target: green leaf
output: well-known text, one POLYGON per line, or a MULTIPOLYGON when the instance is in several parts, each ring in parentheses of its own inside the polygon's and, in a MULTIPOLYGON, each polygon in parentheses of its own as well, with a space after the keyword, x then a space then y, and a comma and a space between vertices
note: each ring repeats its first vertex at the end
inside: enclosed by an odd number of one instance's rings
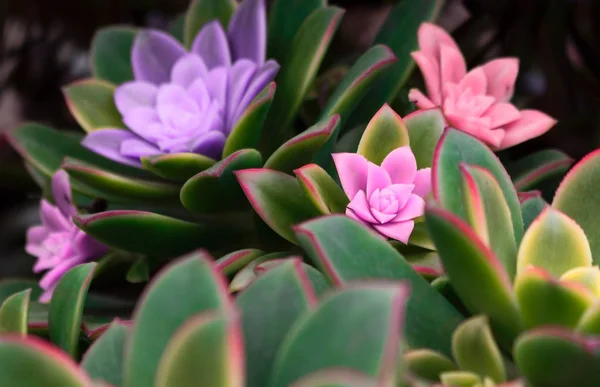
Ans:
POLYGON ((142 258, 135 261, 130 267, 126 275, 126 280, 131 283, 141 283, 148 282, 150 275, 150 269, 148 259, 142 258))
POLYGON ((185 21, 186 15, 185 13, 181 13, 174 19, 169 23, 168 32, 181 43, 185 42, 184 41, 184 35, 185 21))
POLYGON ((600 149, 591 153, 585 157, 571 169, 560 185, 552 202, 552 206, 565 214, 576 222, 583 230, 589 242, 593 258, 596 265, 600 264, 600 228, 598 224, 596 209, 600 209, 600 191, 597 189, 600 185, 600 149))
POLYGON ((435 198, 441 203, 442 207, 456 214, 465 219, 465 211, 461 193, 457 188, 461 185, 461 174, 459 168, 461 163, 480 166, 488 170, 496 179, 503 193, 511 214, 514 235, 517 246, 520 242, 523 234, 523 224, 521 216, 521 210, 516 192, 509 176, 495 154, 484 144, 475 138, 465 133, 450 128, 446 129, 439 142, 435 152, 432 170, 432 190, 435 198))
POLYGON ((290 125, 297 112, 315 77, 335 32, 339 25, 344 11, 336 7, 322 7, 311 13, 301 25, 294 38, 288 56, 279 73, 277 79, 278 90, 265 125, 266 129, 263 133, 268 133, 267 144, 267 151, 270 153, 282 139, 283 131, 290 125))
POLYGON ((174 334, 189 318, 201 312, 230 310, 232 302, 229 297, 224 280, 220 277, 207 253, 201 251, 192 253, 173 262, 156 277, 140 300, 134 313, 132 334, 126 349, 125 374, 125 387, 145 387, 153 385, 160 358, 174 334))
POLYGON ((506 373, 501 352, 496 344, 488 323, 486 316, 479 316, 471 318, 460 325, 454 333, 452 340, 454 358, 455 358, 461 370, 471 371, 481 376, 490 378, 497 383, 505 382, 506 378, 506 373))
POLYGON ((28 279, 16 278, 6 278, 0 280, 0 303, 2 303, 11 296, 29 289, 31 289, 30 299, 35 300, 42 294, 43 290, 39 286, 37 281, 32 280, 28 279))
POLYGON ((251 262, 257 258, 261 256, 265 255, 265 253, 259 250, 255 249, 244 249, 226 255, 218 259, 216 262, 217 269, 225 276, 230 277, 234 275, 251 262))
POLYGON ((23 336, 27 335, 28 318, 31 289, 28 289, 12 295, 2 302, 0 309, 0 332, 5 333, 14 333, 23 336))
POLYGON ((426 212, 426 224, 454 290, 468 309, 473 313, 481 313, 489 316, 493 329, 496 334, 501 345, 507 348, 522 330, 522 324, 515 297, 513 293, 510 279, 499 261, 490 249, 486 247, 474 232, 464 221, 448 211, 435 208, 429 208, 426 212))
POLYGON ((191 318, 180 327, 169 342, 160 360, 154 385, 158 387, 185 387, 189 386, 242 387, 244 374, 243 339, 237 316, 223 316, 213 311, 203 313, 191 318))
POLYGON ((253 149, 258 147, 260 138, 265 120, 270 109, 276 90, 276 85, 273 81, 263 89, 263 91, 257 95, 235 124, 227 138, 223 150, 222 157, 225 158, 238 151, 244 149, 253 149))
POLYGON ((349 202, 348 198, 340 186, 328 175, 326 171, 316 164, 309 164, 293 171, 297 179, 305 194, 322 215, 326 215, 332 213, 344 213, 349 202))
POLYGON ((412 374, 420 378, 433 382, 439 382, 441 373, 452 371, 456 371, 457 367, 451 359, 437 352, 427 349, 415 349, 404 354, 404 362, 408 371, 412 374))
POLYGON ((320 121, 300 134, 289 140, 278 148, 268 159, 263 167, 287 173, 291 173, 297 168, 299 168, 311 162, 322 147, 331 137, 338 127, 340 120, 339 115, 333 115, 320 121))
POLYGON ((50 339, 55 344, 75 359, 79 357, 78 339, 81 328, 83 309, 88 290, 92 280, 96 263, 92 262, 74 267, 65 273, 54 290, 50 303, 49 316, 48 316, 50 339))
POLYGON ((443 386, 462 387, 478 387, 482 386, 481 382, 481 378, 476 374, 472 372, 466 371, 451 371, 447 372, 444 372, 440 377, 443 386))
POLYGON ((296 239, 291 227, 310 218, 318 216, 318 212, 306 196, 296 179, 284 173, 267 169, 248 169, 236 172, 236 176, 250 203, 256 212, 271 229, 290 242, 295 243, 296 239))
POLYGON ((367 376, 360 372, 349 369, 332 368, 320 370, 303 377, 289 386, 292 387, 376 387, 379 385, 376 379, 367 376))
POLYGON ((527 231, 532 223, 542 212, 545 208, 549 206, 540 195, 535 195, 521 200, 521 209, 524 226, 524 230, 527 231))
POLYGON ((72 115, 83 129, 88 132, 104 128, 125 128, 121 116, 116 107, 114 100, 115 85, 107 82, 95 79, 88 79, 77 81, 66 86, 63 89, 67 105, 72 115))
POLYGON ((554 149, 544 150, 532 154, 516 162, 508 168, 515 186, 518 191, 526 191, 535 189, 539 189, 540 185, 549 180, 563 177, 573 163, 573 159, 562 152, 554 149))
POLYGON ((404 117, 403 120, 407 130, 411 149, 415 156, 418 169, 431 167, 433 162, 435 150, 441 136, 442 136, 445 126, 445 119, 442 112, 439 108, 418 110, 404 117))
POLYGON ((587 309, 581 317, 576 327, 575 331, 581 334, 586 335, 600 335, 600 301, 597 301, 589 307, 587 309))
POLYGON ((309 281, 304 271, 300 260, 288 260, 260 276, 238 295, 236 303, 241 312, 243 329, 246 365, 246 387, 262 387, 268 384, 275 356, 284 338, 297 319, 316 305, 316 297, 309 281))
POLYGON ((554 387, 570 386, 587 387, 592 387, 600 385, 600 344, 596 338, 592 337, 587 338, 565 329, 550 327, 545 327, 527 332, 517 340, 514 350, 514 358, 519 369, 532 385, 554 387))
POLYGON ((115 84, 121 84, 134 78, 131 62, 131 52, 133 44, 137 31, 132 28, 120 26, 109 26, 98 29, 93 38, 91 45, 91 52, 92 72, 95 78, 115 84))
POLYGON ((141 160, 144 167, 155 174, 166 179, 178 182, 183 182, 195 175, 209 168, 214 165, 216 161, 200 154, 192 153, 178 153, 174 154, 168 154, 152 156, 142 157, 141 160))
POLYGON ((332 215, 303 223, 295 228, 297 239, 313 262, 328 278, 335 286, 344 286, 348 282, 365 279, 379 279, 404 280, 410 284, 411 296, 408 302, 404 336, 410 348, 431 348, 450 356, 450 336, 463 318, 448 301, 428 284, 393 247, 378 235, 349 218, 341 215, 332 215))
POLYGON ((386 104, 376 113, 367 126, 360 141, 357 152, 373 163, 380 165, 387 155, 397 148, 409 145, 409 136, 405 125, 400 116, 390 107, 386 104))
POLYGON ((236 2, 233 0, 194 0, 189 7, 185 16, 184 33, 184 42, 187 49, 189 50, 195 38, 205 24, 217 18, 225 29, 236 8, 236 2))
POLYGON ((259 256, 250 262, 237 272, 230 282, 229 287, 229 292, 234 293, 239 292, 246 288, 250 284, 259 276, 255 269, 262 263, 274 260, 285 258, 290 256, 290 254, 286 252, 277 252, 259 256))
POLYGON ((124 349, 129 327, 116 319, 108 328, 90 347, 86 352, 81 361, 81 368, 87 372, 94 380, 105 382, 115 386, 122 386, 124 349))
POLYGON ((91 386, 91 381, 85 373, 81 371, 78 365, 63 352, 41 339, 33 337, 21 338, 3 334, 0 338, 0 373, 3 387, 46 387, 50 386, 71 387, 87 387, 91 386))
POLYGON ((566 272, 560 278, 561 282, 577 285, 580 285, 586 289, 590 292, 596 297, 600 297, 600 268, 597 266, 590 266, 588 267, 577 267, 566 272))
POLYGON ((188 210, 197 212, 206 213, 229 211, 248 207, 243 194, 234 174, 235 171, 260 167, 262 164, 262 157, 258 151, 251 149, 244 149, 236 152, 212 166, 211 168, 199 173, 187 181, 183 186, 180 193, 180 199, 182 203, 188 210))
POLYGON ((379 379, 383 385, 391 385, 396 375, 397 357, 399 353, 400 333, 404 318, 404 307, 408 297, 408 288, 400 284, 373 283, 369 285, 356 285, 331 294, 321 302, 317 310, 307 314, 295 324, 278 353, 270 385, 272 387, 283 387, 313 372, 326 368, 334 367, 351 369, 379 379))
POLYGON ((592 254, 585 233, 577 223, 561 212, 548 206, 533 222, 525 234, 519 249, 517 268, 519 274, 531 265, 544 269, 557 278, 572 268, 592 265, 592 254))

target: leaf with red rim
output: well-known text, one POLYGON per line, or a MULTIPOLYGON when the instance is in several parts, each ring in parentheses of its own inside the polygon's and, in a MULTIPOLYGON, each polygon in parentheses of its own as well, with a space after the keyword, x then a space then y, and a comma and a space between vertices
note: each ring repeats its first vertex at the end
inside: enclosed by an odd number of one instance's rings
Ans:
POLYGON ((191 317, 199 313, 209 311, 218 311, 229 312, 232 307, 232 301, 228 293, 225 281, 218 272, 210 256, 205 251, 197 251, 172 262, 157 275, 147 287, 138 304, 134 313, 131 337, 126 346, 124 385, 128 387, 144 387, 153 385, 161 356, 178 329, 191 317))
POLYGON ((84 355, 81 361, 81 368, 87 372, 94 380, 105 382, 115 386, 121 386, 123 375, 123 355, 125 344, 129 331, 129 324, 125 324, 119 320, 115 320, 89 348, 84 355))
POLYGON ((268 384, 276 354, 289 330, 298 318, 316 306, 317 302, 315 293, 299 259, 287 259, 260 276, 238 295, 236 303, 241 312, 245 346, 246 372, 246 387, 262 387, 268 384))
POLYGON ((341 368, 330 368, 317 371, 302 378, 290 385, 290 387, 376 387, 380 385, 376 379, 367 376, 363 373, 355 371, 351 369, 341 368))
POLYGON ((548 149, 537 152, 527 156, 509 166, 508 169, 517 190, 522 191, 537 189, 542 185, 552 180, 560 180, 573 164, 574 160, 563 152, 553 149, 548 149))
POLYGON ((225 276, 230 277, 234 275, 255 259, 266 254, 262 251, 257 249, 245 249, 243 250, 235 251, 220 258, 216 261, 216 265, 218 270, 225 276))
POLYGON ((432 166, 435 150, 438 142, 446 126, 444 117, 442 111, 438 108, 418 110, 404 117, 403 120, 407 130, 410 143, 410 147, 414 154, 419 169, 430 167, 432 166))
POLYGON ((326 171, 316 164, 309 164, 293 171, 297 179, 307 196, 318 210, 324 215, 332 213, 344 213, 349 201, 349 199, 341 188, 326 171))
POLYGON ((290 256, 290 253, 286 252, 276 252, 273 253, 262 255, 254 259, 238 271, 229 283, 229 291, 232 293, 240 292, 255 280, 260 275, 255 270, 257 266, 262 263, 285 258, 290 256))
POLYGON ((313 372, 334 367, 346 367, 378 379, 382 385, 391 385, 395 382, 402 328, 404 321, 404 309, 408 296, 408 287, 399 283, 373 282, 369 284, 356 284, 330 294, 322 300, 319 306, 315 311, 305 314, 294 326, 278 352, 272 376, 270 387, 286 386, 313 372), (347 340, 353 337, 361 337, 361 340, 347 340), (370 331, 368 336, 363 334, 370 331))
POLYGON ((108 82, 96 79, 86 79, 71 83, 63 88, 63 92, 65 97, 67 106, 73 116, 81 127, 88 132, 104 128, 126 128, 121 116, 115 104, 114 99, 115 85, 108 82))
POLYGON ((13 333, 25 336, 27 335, 28 318, 31 289, 26 289, 26 290, 13 294, 3 301, 0 307, 0 332, 5 333, 13 333))
POLYGON ((565 214, 575 221, 583 230, 589 242, 593 258, 596 265, 600 264, 600 227, 598 227, 597 209, 600 209, 600 176, 600 150, 596 150, 586 156, 572 168, 563 180, 557 190, 551 206, 565 214))
POLYGON ((340 215, 332 215, 303 223, 294 228, 299 242, 313 262, 335 286, 344 287, 350 281, 372 279, 406 280, 411 286, 411 297, 408 301, 404 337, 410 347, 415 348, 427 347, 437 350, 450 356, 450 336, 463 318, 455 308, 428 284, 394 248, 377 234, 348 217, 340 215))
POLYGON ((167 154, 143 157, 141 159, 144 168, 163 178, 178 182, 183 182, 195 175, 213 166, 216 162, 215 160, 203 155, 194 153, 178 153, 174 154, 167 154))
POLYGON ((127 81, 134 79, 131 63, 131 51, 137 30, 133 28, 120 26, 109 26, 98 29, 94 35, 91 44, 91 53, 92 71, 95 78, 117 84, 121 84, 127 81))
POLYGON ((509 348, 512 342, 523 329, 522 324, 510 278, 495 255, 479 238, 466 222, 451 212, 442 209, 429 207, 426 212, 426 224, 442 261, 453 288, 460 299, 472 313, 481 313, 489 316, 492 326, 502 346, 509 348))
POLYGON ((204 171, 197 174, 188 180, 181 189, 180 195, 180 199, 183 205, 190 211, 205 213, 228 211, 247 207, 244 197, 234 173, 235 171, 252 168, 257 168, 262 166, 262 157, 258 151, 251 149, 243 149, 232 154, 204 171))
POLYGON ((380 165, 387 155, 397 148, 409 145, 409 139, 406 127, 402 119, 389 105, 385 104, 373 117, 370 121, 362 135, 357 151, 357 153, 363 156, 368 160, 378 165, 380 165))

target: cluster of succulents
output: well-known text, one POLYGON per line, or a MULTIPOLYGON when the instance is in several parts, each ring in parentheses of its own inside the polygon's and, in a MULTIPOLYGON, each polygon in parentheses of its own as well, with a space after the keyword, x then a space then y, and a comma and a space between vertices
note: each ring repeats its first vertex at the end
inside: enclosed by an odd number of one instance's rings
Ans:
POLYGON ((559 150, 545 150, 518 160, 499 160, 500 151, 547 132, 556 122, 541 111, 516 109, 510 102, 519 67, 516 58, 499 58, 468 72, 460 50, 449 34, 432 24, 441 6, 441 0, 399 1, 375 37, 376 44, 354 62, 325 66, 325 54, 345 11, 320 0, 276 0, 267 14, 264 0, 195 0, 170 32, 111 27, 98 31, 92 46, 93 77, 64 87, 67 105, 86 134, 57 130, 31 122, 11 131, 10 140, 44 194, 40 207, 41 224, 28 230, 26 251, 37 258, 33 272, 45 272, 40 283, 23 279, 0 282, 0 385, 5 386, 226 386, 230 387, 405 386, 599 386, 600 382, 600 230, 595 209, 600 209, 600 152, 594 152, 577 163, 559 150), (93 285, 108 279, 146 287, 138 298, 102 294, 93 285), (427 95, 405 83, 416 64, 421 71, 427 95), (399 94, 416 103, 403 118, 393 108, 399 94))

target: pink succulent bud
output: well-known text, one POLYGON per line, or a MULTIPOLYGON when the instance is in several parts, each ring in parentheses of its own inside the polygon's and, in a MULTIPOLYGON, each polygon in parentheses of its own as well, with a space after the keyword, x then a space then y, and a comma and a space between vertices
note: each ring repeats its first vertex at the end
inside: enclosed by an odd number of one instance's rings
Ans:
POLYGON ((411 150, 407 145, 396 149, 387 155, 380 166, 369 161, 361 155, 352 153, 342 153, 332 154, 340 178, 343 190, 351 201, 346 210, 346 215, 362 222, 387 237, 407 243, 414 227, 414 219, 423 215, 425 206, 424 198, 431 192, 431 168, 417 169, 416 160, 411 150))
POLYGON ((421 71, 429 96, 416 89, 409 90, 409 99, 422 109, 438 107, 442 109, 448 125, 477 137, 495 150, 505 149, 541 135, 557 123, 553 118, 537 110, 519 110, 508 102, 512 96, 517 77, 519 64, 517 58, 502 58, 491 61, 468 72, 464 58, 458 46, 449 34, 439 27, 428 23, 423 23, 418 32, 419 51, 411 53, 421 71))

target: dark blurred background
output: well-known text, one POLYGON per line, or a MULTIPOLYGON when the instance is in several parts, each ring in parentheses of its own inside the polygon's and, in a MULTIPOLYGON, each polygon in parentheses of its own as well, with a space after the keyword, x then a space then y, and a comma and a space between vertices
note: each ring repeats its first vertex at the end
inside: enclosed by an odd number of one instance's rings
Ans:
MULTIPOLYGON (((37 217, 38 189, 28 177, 17 157, 2 136, 20 122, 34 120, 57 128, 78 129, 64 104, 61 86, 74 80, 89 76, 88 53, 90 42, 96 29, 109 24, 126 24, 164 28, 188 6, 188 0, 0 0, 0 259, 0 276, 4 277, 17 272, 26 272, 33 262, 22 250, 25 227, 37 217)), ((577 159, 600 145, 600 0, 447 0, 438 23, 451 32, 461 46, 470 67, 497 56, 515 56, 520 58, 521 67, 514 103, 542 110, 558 119, 560 123, 544 136, 512 149, 511 156, 518 157, 526 153, 545 148, 558 148, 577 159)), ((395 0, 330 0, 329 4, 335 4, 348 9, 333 45, 336 55, 352 55, 366 50, 395 0)))

